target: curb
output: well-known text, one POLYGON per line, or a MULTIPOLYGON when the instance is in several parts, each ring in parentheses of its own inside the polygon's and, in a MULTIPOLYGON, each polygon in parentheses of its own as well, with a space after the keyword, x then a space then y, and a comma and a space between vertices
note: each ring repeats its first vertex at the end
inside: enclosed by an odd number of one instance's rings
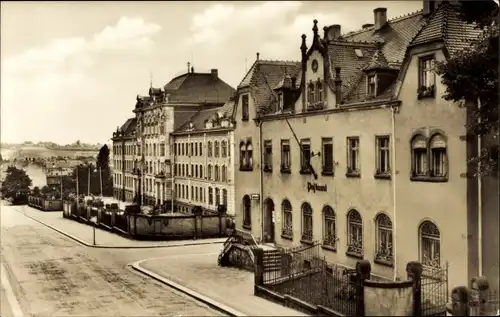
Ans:
POLYGON ((48 224, 41 221, 20 211, 16 210, 16 211, 33 220, 61 234, 87 247, 93 248, 108 249, 146 249, 165 248, 169 248, 180 247, 202 245, 217 244, 221 244, 224 242, 200 242, 183 244, 169 245, 163 245, 141 246, 121 246, 99 245, 94 245, 87 242, 77 237, 48 224))
POLYGON ((148 259, 139 261, 128 265, 135 270, 153 279, 187 295, 217 310, 230 316, 247 316, 247 315, 228 306, 212 299, 193 290, 179 284, 162 276, 144 268, 139 265, 143 262, 148 261, 148 259))

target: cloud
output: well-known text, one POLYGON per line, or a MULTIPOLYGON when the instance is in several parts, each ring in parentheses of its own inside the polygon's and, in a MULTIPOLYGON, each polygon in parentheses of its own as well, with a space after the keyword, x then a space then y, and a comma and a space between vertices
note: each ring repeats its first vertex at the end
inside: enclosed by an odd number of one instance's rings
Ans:
POLYGON ((152 36, 160 31, 161 27, 156 24, 147 22, 140 18, 121 17, 115 25, 106 27, 101 31, 89 37, 78 37, 54 39, 42 47, 32 48, 17 55, 2 57, 1 66, 2 79, 1 86, 2 115, 1 119, 2 139, 20 140, 33 138, 34 126, 43 126, 54 133, 58 133, 57 126, 66 125, 74 130, 83 130, 83 126, 75 126, 75 122, 60 117, 94 107, 102 107, 98 102, 106 102, 106 89, 118 84, 110 82, 110 72, 118 74, 124 68, 116 65, 125 56, 131 54, 148 54, 154 46, 152 36), (23 126, 30 126, 31 137, 23 126), (69 121, 73 126, 69 126, 69 121))

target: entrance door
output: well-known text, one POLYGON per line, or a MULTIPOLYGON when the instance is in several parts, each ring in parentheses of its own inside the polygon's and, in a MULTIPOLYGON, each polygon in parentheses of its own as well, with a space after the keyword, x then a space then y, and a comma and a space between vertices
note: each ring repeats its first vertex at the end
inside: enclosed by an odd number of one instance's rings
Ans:
POLYGON ((273 215, 274 213, 274 203, 272 199, 268 198, 265 203, 264 206, 264 236, 263 238, 264 242, 270 243, 274 243, 275 241, 275 231, 274 224, 275 220, 273 215))

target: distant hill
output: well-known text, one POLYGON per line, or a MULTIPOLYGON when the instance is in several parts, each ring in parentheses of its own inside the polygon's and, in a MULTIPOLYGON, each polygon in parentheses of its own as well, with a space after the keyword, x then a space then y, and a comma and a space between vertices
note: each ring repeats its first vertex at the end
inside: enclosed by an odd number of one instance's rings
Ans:
POLYGON ((74 148, 72 147, 62 147, 53 148, 34 146, 20 146, 16 148, 7 148, 1 147, 1 154, 4 159, 11 159, 40 158, 59 157, 57 156, 75 158, 80 156, 89 157, 89 156, 96 157, 98 153, 97 149, 74 148))

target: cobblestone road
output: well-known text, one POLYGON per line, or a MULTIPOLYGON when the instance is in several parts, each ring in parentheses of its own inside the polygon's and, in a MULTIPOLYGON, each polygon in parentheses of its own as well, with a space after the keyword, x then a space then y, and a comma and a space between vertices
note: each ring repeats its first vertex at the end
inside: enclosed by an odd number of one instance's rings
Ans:
POLYGON ((132 261, 151 257, 190 252, 197 253, 201 251, 212 252, 221 246, 197 246, 182 248, 138 250, 107 250, 86 248, 17 212, 10 206, 1 206, 1 243, 3 262, 6 268, 10 283, 25 315, 66 316, 70 315, 103 316, 146 316, 161 315, 208 316, 222 316, 220 313, 184 295, 131 271, 124 266, 132 261))

